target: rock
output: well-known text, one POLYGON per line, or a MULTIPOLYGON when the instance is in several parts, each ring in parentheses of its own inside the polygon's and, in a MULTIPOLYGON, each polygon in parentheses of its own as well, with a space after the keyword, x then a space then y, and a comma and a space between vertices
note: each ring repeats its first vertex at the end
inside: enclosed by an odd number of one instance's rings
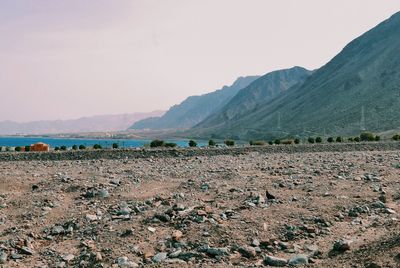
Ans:
POLYGON ((266 192, 266 197, 268 200, 272 200, 276 199, 276 197, 268 192, 268 189, 266 192))
POLYGON ((90 221, 94 221, 98 220, 98 219, 97 215, 87 214, 86 215, 86 219, 90 221))
POLYGON ((298 255, 296 255, 291 258, 288 263, 289 265, 294 266, 303 265, 308 264, 308 257, 306 255, 300 254, 298 255))
POLYGON ((28 255, 34 255, 35 252, 30 248, 25 246, 20 248, 21 252, 22 253, 28 255))
POLYGON ((371 204, 372 209, 373 208, 386 208, 385 202, 384 204, 382 201, 377 201, 371 204))
POLYGON ((105 189, 101 189, 98 193, 98 194, 101 198, 105 198, 109 197, 109 192, 105 189))
POLYGON ((337 241, 336 241, 333 246, 333 250, 339 252, 343 252, 349 250, 350 250, 350 246, 352 242, 351 240, 341 239, 337 241))
POLYGON ((259 247, 260 245, 260 241, 257 239, 253 239, 252 244, 251 245, 255 247, 259 247))
POLYGON ((51 231, 52 236, 53 235, 56 235, 63 234, 65 231, 63 227, 61 226, 54 226, 51 231))
POLYGON ((158 263, 160 263, 166 260, 167 258, 167 253, 159 253, 152 257, 153 262, 158 263))
POLYGON ((254 258, 257 254, 257 253, 254 247, 247 246, 243 246, 238 249, 239 253, 244 257, 249 258, 254 258))
POLYGON ((384 212, 388 214, 396 214, 396 211, 392 209, 388 208, 386 208, 384 212))
POLYGON ((63 257, 62 259, 67 262, 73 261, 72 260, 76 257, 72 254, 68 254, 64 256, 63 257))
POLYGON ((0 264, 5 264, 7 261, 8 255, 4 252, 0 251, 0 264))
POLYGON ((216 256, 228 256, 229 254, 229 252, 227 248, 216 248, 207 246, 203 246, 198 249, 200 252, 204 252, 210 255, 215 257, 216 256))
POLYGON ((278 258, 273 256, 266 255, 264 258, 264 264, 276 267, 282 267, 286 266, 288 262, 287 260, 282 258, 278 258))
POLYGON ((146 229, 149 229, 147 230, 153 233, 155 233, 156 229, 156 228, 150 226, 146 229))
POLYGON ((173 240, 178 241, 182 238, 183 234, 181 231, 177 230, 173 232, 172 236, 173 240))
POLYGON ((117 263, 118 267, 123 268, 131 268, 138 267, 138 264, 134 263, 136 262, 128 261, 130 260, 126 257, 120 257, 117 259, 117 263))

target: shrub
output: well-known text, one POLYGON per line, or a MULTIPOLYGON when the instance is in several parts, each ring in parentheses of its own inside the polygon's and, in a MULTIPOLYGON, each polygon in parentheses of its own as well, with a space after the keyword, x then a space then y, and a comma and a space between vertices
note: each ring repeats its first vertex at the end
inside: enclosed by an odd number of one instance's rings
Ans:
POLYGON ((160 147, 164 146, 164 141, 162 140, 153 140, 152 142, 151 140, 150 146, 151 148, 160 147))
POLYGON ((19 146, 17 146, 16 148, 15 146, 15 151, 19 152, 23 149, 19 146))
POLYGON ((381 137, 377 135, 376 137, 375 135, 375 141, 380 141, 381 139, 381 137))
POLYGON ((31 146, 27 145, 25 147, 25 151, 28 152, 31 150, 31 146))
POLYGON ((354 140, 355 139, 351 137, 347 139, 349 140, 347 141, 353 142, 354 140))
POLYGON ((57 145, 54 149, 55 151, 59 151, 60 149, 57 145))
POLYGON ((337 142, 341 143, 343 140, 343 138, 341 137, 337 137, 336 139, 336 143, 337 142))
POLYGON ((356 142, 360 142, 360 137, 355 137, 354 140, 356 142))
POLYGON ((281 144, 281 140, 280 139, 276 139, 274 142, 274 144, 278 145, 281 144))
POLYGON ((8 145, 5 149, 7 152, 11 151, 11 149, 8 145))
POLYGON ((78 146, 77 145, 73 145, 72 148, 73 150, 77 150, 78 148, 78 146))
POLYGON ((361 133, 360 136, 360 140, 363 141, 374 141, 375 139, 375 138, 374 134, 373 134, 369 132, 363 132, 365 133, 361 133))
POLYGON ((176 147, 178 145, 176 143, 170 142, 169 143, 165 143, 165 147, 172 148, 176 147))
POLYGON ((312 144, 315 143, 315 139, 311 137, 309 137, 308 140, 308 142, 312 144))
POLYGON ((95 149, 102 149, 102 146, 99 144, 94 144, 93 147, 95 149))
POLYGON ((79 149, 82 150, 86 149, 86 146, 84 145, 79 145, 79 149))
POLYGON ((251 140, 249 143, 251 146, 264 146, 266 144, 265 141, 260 140, 256 141, 251 140))
POLYGON ((269 141, 268 143, 269 145, 273 145, 275 143, 273 141, 269 141))
POLYGON ((197 147, 197 142, 193 140, 190 140, 188 144, 190 148, 191 147, 197 147))
POLYGON ((230 146, 234 146, 235 145, 235 141, 233 140, 226 140, 224 141, 225 145, 230 146))
POLYGON ((212 147, 216 145, 216 142, 214 140, 210 139, 208 143, 208 145, 212 147))
POLYGON ((112 146, 113 149, 118 149, 119 147, 118 143, 113 143, 112 146))
POLYGON ((330 137, 326 140, 330 143, 334 142, 334 141, 333 137, 330 137))
POLYGON ((67 148, 64 144, 63 146, 60 146, 60 150, 65 151, 67 150, 67 148))
POLYGON ((322 138, 320 137, 316 137, 315 140, 316 143, 322 143, 322 138))
POLYGON ((400 139, 400 135, 398 134, 395 135, 391 138, 396 141, 399 141, 400 139))
POLYGON ((281 142, 281 143, 285 145, 289 145, 293 144, 293 140, 285 140, 281 142))
POLYGON ((300 139, 296 138, 295 140, 294 138, 294 143, 296 144, 300 144, 300 139))

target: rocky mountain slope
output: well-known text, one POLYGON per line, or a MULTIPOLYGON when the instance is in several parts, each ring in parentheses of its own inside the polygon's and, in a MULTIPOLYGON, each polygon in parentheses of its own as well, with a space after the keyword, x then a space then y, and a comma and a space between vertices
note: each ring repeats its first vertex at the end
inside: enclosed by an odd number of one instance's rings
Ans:
POLYGON ((260 105, 254 110, 232 119, 227 118, 222 124, 216 125, 200 124, 192 132, 193 136, 210 137, 208 136, 242 138, 269 138, 299 135, 304 136, 330 134, 353 135, 365 130, 378 132, 398 128, 400 124, 399 114, 400 110, 400 13, 397 13, 360 37, 351 42, 335 57, 327 64, 311 75, 304 84, 295 90, 289 90, 260 105))
POLYGON ((161 117, 150 118, 137 122, 131 126, 131 129, 183 129, 192 127, 203 120, 208 116, 222 107, 241 89, 246 87, 258 78, 258 76, 239 77, 231 86, 225 86, 221 89, 210 93, 199 96, 193 96, 189 97, 181 103, 172 107, 161 117))
POLYGON ((46 134, 69 133, 92 132, 117 131, 125 130, 135 122, 142 119, 150 117, 159 116, 163 114, 163 111, 155 111, 148 113, 118 114, 119 115, 102 115, 69 120, 41 121, 36 121, 23 123, 19 123, 11 121, 6 121, 0 122, 0 135, 27 134, 46 134))

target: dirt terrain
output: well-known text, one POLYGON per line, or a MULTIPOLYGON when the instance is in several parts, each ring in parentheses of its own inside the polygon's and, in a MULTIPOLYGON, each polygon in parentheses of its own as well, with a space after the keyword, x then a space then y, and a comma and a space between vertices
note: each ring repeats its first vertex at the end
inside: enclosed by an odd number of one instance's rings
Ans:
POLYGON ((326 267, 400 267, 400 228, 399 224, 400 200, 400 151, 364 152, 275 153, 251 152, 241 155, 225 155, 181 157, 155 157, 119 160, 25 161, 0 162, 0 267, 158 267, 295 266, 326 267))

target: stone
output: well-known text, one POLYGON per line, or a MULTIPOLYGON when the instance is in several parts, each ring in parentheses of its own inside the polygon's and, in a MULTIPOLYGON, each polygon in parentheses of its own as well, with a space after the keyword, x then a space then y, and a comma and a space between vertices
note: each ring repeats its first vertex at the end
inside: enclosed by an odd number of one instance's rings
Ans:
POLYGON ((98 219, 97 215, 87 214, 86 215, 86 219, 90 221, 94 221, 98 220, 98 219))
POLYGON ((23 254, 30 255, 34 255, 35 252, 30 248, 25 246, 23 247, 21 247, 21 251, 23 254))
POLYGON ((160 253, 156 254, 156 255, 152 257, 153 262, 158 263, 160 263, 166 260, 167 258, 167 253, 160 253))
POLYGON ((61 226, 54 226, 51 231, 52 236, 53 235, 57 235, 61 234, 65 232, 64 228, 61 226))
POLYGON ((266 255, 264 258, 264 263, 265 265, 269 265, 275 267, 282 267, 286 266, 288 262, 287 260, 282 258, 278 258, 273 256, 266 255))
POLYGON ((0 251, 0 264, 5 264, 7 261, 8 255, 4 252, 0 251))
POLYGON ((109 192, 105 189, 101 189, 98 193, 98 194, 101 198, 105 198, 109 197, 109 192))
POLYGON ((173 232, 172 236, 173 240, 178 241, 182 238, 183 234, 181 231, 177 230, 173 232))
POLYGON ((155 233, 156 229, 156 228, 150 226, 146 229, 149 229, 147 230, 153 233, 155 233))
POLYGON ((63 255, 63 260, 67 262, 73 261, 72 260, 76 257, 72 254, 68 254, 64 256, 63 255))
POLYGON ((132 268, 140 266, 134 262, 130 261, 129 260, 127 257, 119 257, 117 260, 117 264, 119 268, 132 268))
POLYGON ((307 256, 302 254, 298 254, 300 255, 296 255, 291 258, 288 263, 289 265, 294 266, 303 265, 308 264, 309 261, 307 256))
POLYGON ((254 258, 257 254, 257 253, 254 247, 247 246, 243 246, 238 249, 239 253, 244 257, 249 258, 254 258))
POLYGON ((350 246, 352 242, 351 240, 341 239, 337 241, 336 241, 333 246, 333 250, 338 252, 342 252, 350 250, 350 246))

